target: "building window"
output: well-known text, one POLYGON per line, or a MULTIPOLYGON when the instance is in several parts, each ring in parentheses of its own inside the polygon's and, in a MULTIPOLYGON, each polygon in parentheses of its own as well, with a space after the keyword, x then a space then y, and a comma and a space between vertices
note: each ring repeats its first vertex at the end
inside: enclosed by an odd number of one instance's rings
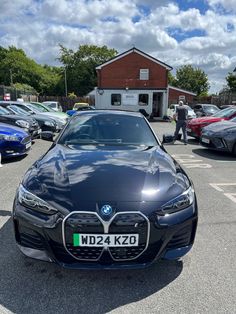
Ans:
POLYGON ((140 106, 147 106, 148 105, 149 95, 147 94, 139 94, 139 102, 138 102, 140 106))
POLYGON ((116 106, 120 106, 121 104, 121 94, 111 94, 111 105, 116 106))
POLYGON ((149 80, 149 69, 140 69, 140 80, 149 80))

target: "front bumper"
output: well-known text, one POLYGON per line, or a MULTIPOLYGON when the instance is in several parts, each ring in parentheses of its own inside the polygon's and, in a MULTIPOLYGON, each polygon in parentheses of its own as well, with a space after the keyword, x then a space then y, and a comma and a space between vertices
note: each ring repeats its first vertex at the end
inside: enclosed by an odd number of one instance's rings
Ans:
MULTIPOLYGON (((135 212, 133 217, 129 216, 126 212, 120 212, 117 217, 118 221, 114 220, 114 225, 111 224, 111 233, 132 233, 135 225, 140 224, 138 232, 145 243, 140 245, 139 247, 126 249, 122 248, 109 250, 97 251, 99 249, 86 247, 77 249, 72 247, 64 237, 64 230, 66 217, 58 213, 50 216, 42 214, 26 208, 15 202, 13 210, 13 220, 16 240, 22 253, 30 257, 50 262, 54 262, 65 268, 82 269, 112 269, 143 268, 148 266, 159 259, 178 259, 187 253, 191 248, 194 241, 197 225, 197 203, 183 210, 173 214, 164 216, 157 216, 153 212, 143 220, 141 218, 145 214, 139 212, 135 212), (149 226, 149 234, 145 239, 147 228, 145 230, 146 218, 149 226), (140 255, 136 250, 140 250, 140 255)), ((76 212, 72 212, 72 219, 69 223, 68 228, 70 234, 69 228, 80 228, 85 232, 96 233, 100 227, 96 223, 96 219, 90 217, 86 214, 87 223, 83 224, 83 216, 76 217, 76 212), (92 224, 95 229, 91 229, 92 224)), ((85 212, 79 212, 82 216, 85 212)))
POLYGON ((205 147, 210 149, 227 152, 231 152, 231 147, 229 147, 228 143, 222 138, 217 136, 210 136, 205 134, 204 133, 200 139, 200 144, 205 147))
POLYGON ((20 142, 5 142, 4 145, 2 145, 0 149, 2 157, 5 158, 15 157, 20 156, 27 154, 31 147, 31 139, 29 135, 29 138, 27 138, 20 142))

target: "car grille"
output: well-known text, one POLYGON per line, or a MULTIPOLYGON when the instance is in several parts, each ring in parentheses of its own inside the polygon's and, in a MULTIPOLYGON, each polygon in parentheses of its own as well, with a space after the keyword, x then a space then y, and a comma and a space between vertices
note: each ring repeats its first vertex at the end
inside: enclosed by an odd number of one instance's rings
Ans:
POLYGON ((111 220, 108 231, 109 234, 127 234, 134 233, 139 234, 139 245, 134 247, 112 247, 108 248, 98 247, 74 247, 72 241, 73 233, 104 234, 104 227, 102 222, 98 216, 94 213, 75 212, 71 214, 65 219, 63 228, 64 232, 64 245, 68 253, 69 253, 75 258, 82 261, 84 260, 95 261, 99 260, 103 254, 109 253, 111 260, 116 261, 131 260, 136 258, 144 252, 147 246, 149 238, 149 222, 147 218, 140 213, 135 212, 129 213, 118 213, 111 220))
POLYGON ((25 144, 31 141, 31 136, 26 136, 28 137, 23 138, 21 142, 23 144, 25 144))

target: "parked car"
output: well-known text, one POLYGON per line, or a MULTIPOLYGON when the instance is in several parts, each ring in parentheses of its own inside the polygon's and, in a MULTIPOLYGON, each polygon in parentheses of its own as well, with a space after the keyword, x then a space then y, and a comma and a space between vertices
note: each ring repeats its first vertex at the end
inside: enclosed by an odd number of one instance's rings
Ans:
POLYGON ((18 114, 14 114, 11 110, 6 108, 0 104, 0 122, 3 123, 9 124, 15 126, 17 126, 23 129, 30 134, 32 138, 35 138, 40 136, 41 131, 40 127, 38 123, 35 119, 30 116, 23 116, 18 114))
POLYGON ((89 104, 90 103, 82 102, 78 102, 74 104, 73 109, 74 110, 78 110, 78 108, 82 107, 86 107, 87 106, 88 108, 89 104))
POLYGON ((91 106, 83 106, 79 107, 75 110, 69 110, 65 113, 67 113, 67 115, 71 116, 77 113, 77 112, 89 110, 95 110, 95 107, 91 106))
POLYGON ((1 157, 3 158, 7 158, 11 157, 24 155, 27 154, 30 149, 31 145, 31 136, 25 131, 22 128, 7 124, 3 123, 0 123, 0 149, 1 157))
POLYGON ((13 217, 15 238, 21 251, 28 256, 50 262, 54 262, 64 267, 79 269, 80 268, 119 269, 145 267, 160 259, 178 259, 187 253, 192 247, 197 227, 198 211, 196 198, 192 182, 177 162, 167 153, 147 121, 141 113, 126 112, 111 110, 91 110, 81 112, 72 117, 46 154, 33 164, 24 177, 17 191, 13 207, 13 217))
POLYGON ((42 131, 48 131, 55 132, 59 131, 59 127, 54 119, 53 119, 41 114, 35 114, 26 104, 26 103, 10 101, 0 101, 0 105, 9 109, 14 113, 21 116, 21 117, 28 116, 33 117, 38 123, 42 131))
POLYGON ((217 107, 217 106, 209 104, 196 104, 193 108, 194 112, 196 113, 197 117, 209 116, 213 115, 219 111, 221 110, 217 107))
MULTIPOLYGON (((179 105, 180 104, 171 104, 167 111, 167 116, 172 120, 176 114, 176 111, 179 105)), ((188 112, 188 119, 196 118, 196 114, 195 113, 191 107, 187 105, 184 106, 187 108, 188 112)))
POLYGON ((36 104, 29 103, 28 106, 34 113, 41 114, 45 115, 55 120, 56 121, 58 126, 60 130, 64 127, 67 122, 69 117, 68 116, 67 114, 62 112, 56 111, 52 110, 54 109, 48 109, 44 104, 44 108, 43 108, 38 105, 34 105, 36 104), (46 111, 45 107, 49 110, 51 111, 46 111))
POLYGON ((44 101, 43 104, 49 107, 55 111, 60 111, 60 112, 64 111, 62 109, 62 107, 58 101, 44 101))
POLYGON ((187 133, 188 135, 196 138, 200 138, 201 134, 202 128, 212 123, 218 122, 224 120, 229 120, 235 117, 236 115, 236 107, 231 107, 223 110, 219 110, 217 113, 212 116, 207 117, 203 117, 190 120, 187 125, 187 133))
POLYGON ((37 102, 29 102, 35 107, 42 113, 52 117, 58 118, 62 120, 66 124, 67 120, 68 122, 68 117, 67 113, 62 112, 58 111, 56 111, 52 109, 48 106, 44 104, 37 102))
POLYGON ((224 121, 210 124, 202 129, 202 133, 200 141, 201 145, 211 149, 222 151, 230 152, 236 155, 236 117, 228 121, 224 121))

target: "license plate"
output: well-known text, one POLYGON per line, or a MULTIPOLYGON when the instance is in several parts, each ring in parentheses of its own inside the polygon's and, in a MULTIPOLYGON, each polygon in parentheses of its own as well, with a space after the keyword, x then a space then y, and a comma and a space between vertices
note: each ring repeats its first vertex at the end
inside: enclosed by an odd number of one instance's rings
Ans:
POLYGON ((129 247, 138 246, 139 242, 139 235, 137 234, 84 234, 74 233, 73 236, 73 246, 77 247, 79 246, 84 247, 82 246, 91 247, 129 247))
POLYGON ((189 128, 186 128, 187 132, 191 132, 190 133, 193 131, 189 128))
POLYGON ((207 138, 202 137, 201 141, 208 144, 210 143, 210 140, 207 138))
POLYGON ((30 142, 26 144, 25 148, 27 149, 31 147, 31 142, 30 142))

